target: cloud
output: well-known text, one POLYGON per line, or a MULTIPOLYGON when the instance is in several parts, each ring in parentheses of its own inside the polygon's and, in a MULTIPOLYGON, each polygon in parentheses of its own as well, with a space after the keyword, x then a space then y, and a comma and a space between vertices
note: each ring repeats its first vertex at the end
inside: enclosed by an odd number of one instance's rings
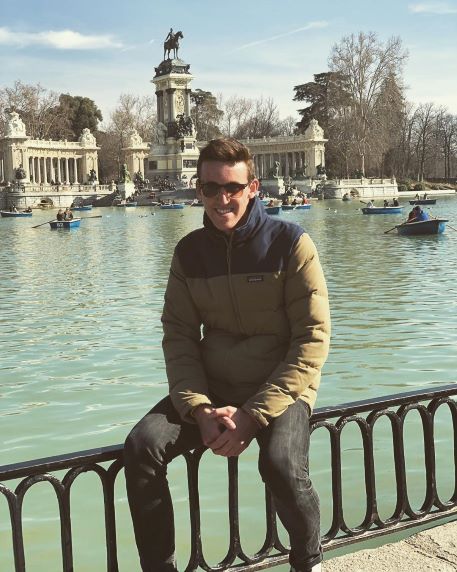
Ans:
POLYGON ((288 31, 283 33, 259 40, 255 41, 239 46, 233 50, 234 52, 242 50, 266 43, 268 43, 284 37, 292 35, 306 30, 323 28, 329 26, 328 22, 324 21, 313 21, 302 27, 288 31))
POLYGON ((111 35, 84 35, 71 30, 49 31, 35 33, 19 32, 14 32, 4 27, 0 27, 0 45, 5 45, 19 47, 26 47, 35 45, 39 45, 53 48, 59 50, 88 50, 112 48, 118 48, 123 47, 121 43, 114 40, 111 35))
POLYGON ((432 2, 428 3, 409 4, 408 7, 410 12, 417 13, 426 13, 440 15, 454 14, 457 13, 457 6, 454 6, 446 2, 432 2))

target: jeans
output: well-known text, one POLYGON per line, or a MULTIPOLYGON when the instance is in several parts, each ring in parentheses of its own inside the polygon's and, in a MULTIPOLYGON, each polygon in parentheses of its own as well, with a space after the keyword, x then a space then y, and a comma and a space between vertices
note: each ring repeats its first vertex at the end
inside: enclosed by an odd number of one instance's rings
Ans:
MULTIPOLYGON (((167 464, 178 455, 202 445, 198 426, 182 421, 173 406, 170 398, 166 397, 155 406, 133 429, 127 438, 124 449, 125 471, 128 497, 138 551, 143 572, 175 572, 175 541, 173 507, 167 480, 167 464)), ((292 566, 297 570, 308 570, 323 559, 320 541, 320 518, 319 501, 308 474, 309 426, 309 407, 299 399, 280 416, 272 420, 267 427, 260 429, 256 436, 259 446, 259 473, 273 496, 277 512, 290 537, 291 550, 289 559, 292 566)))

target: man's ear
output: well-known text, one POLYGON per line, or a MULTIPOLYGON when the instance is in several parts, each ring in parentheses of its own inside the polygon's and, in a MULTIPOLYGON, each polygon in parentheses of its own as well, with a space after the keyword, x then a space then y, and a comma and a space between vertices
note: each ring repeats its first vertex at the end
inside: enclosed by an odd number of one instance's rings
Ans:
POLYGON ((248 192, 249 199, 252 199, 256 194, 259 188, 259 183, 258 179, 253 179, 249 184, 249 194, 248 192))

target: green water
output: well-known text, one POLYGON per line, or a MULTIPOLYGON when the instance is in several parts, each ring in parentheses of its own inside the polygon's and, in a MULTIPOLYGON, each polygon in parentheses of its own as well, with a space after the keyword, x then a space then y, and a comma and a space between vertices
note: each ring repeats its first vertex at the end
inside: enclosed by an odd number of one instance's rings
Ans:
MULTIPOLYGON (((133 209, 105 208, 82 214, 104 216, 82 221, 80 229, 51 231, 47 225, 34 229, 30 228, 53 217, 47 212, 35 212, 32 219, 0 219, 0 461, 1 465, 122 442, 133 424, 168 391, 162 357, 160 316, 172 249, 179 238, 201 224, 202 209, 189 207, 181 211, 162 211, 144 207, 133 209)), ((324 371, 318 407, 422 388, 454 383, 456 367, 457 231, 448 228, 443 236, 399 237, 395 232, 383 234, 403 219, 400 215, 362 215, 359 202, 319 201, 308 211, 287 212, 280 215, 305 227, 317 245, 329 286, 333 324, 332 349, 324 371)), ((27 572, 49 572, 61 570, 55 496, 48 484, 38 484, 27 493, 24 508, 27 572)), ((100 513, 100 487, 94 475, 79 477, 72 493, 75 571, 96 572, 104 570, 104 541, 100 513)), ((203 540, 208 561, 213 564, 225 556, 227 545, 227 480, 224 460, 205 454, 201 479, 203 540)), ((243 549, 250 554, 260 549, 264 534, 263 489, 256 470, 256 448, 253 444, 240 459, 240 513, 243 549)), ((343 463, 345 508, 348 524, 355 527, 363 518, 363 475, 359 470, 362 457, 360 434, 350 426, 343 439, 345 454, 343 463)), ((383 421, 376 427, 378 491, 383 517, 389 516, 393 509, 394 478, 388 427, 383 421)), ((407 431, 408 486, 415 508, 422 504, 424 487, 422 442, 418 416, 411 413, 407 431)), ((317 432, 312 439, 311 470, 321 497, 323 530, 330 524, 329 448, 326 435, 317 432)), ((186 564, 189 550, 185 465, 180 459, 170 466, 170 477, 176 508, 179 561, 186 564)), ((123 479, 117 479, 117 517, 120 569, 131 572, 138 571, 123 479)), ((437 432, 438 484, 445 500, 453 490, 447 460, 452 454, 448 412, 444 409, 438 413, 437 432)), ((0 503, 0 571, 13 571, 8 513, 4 499, 0 503)), ((457 228, 457 197, 440 198, 431 213, 449 218, 451 225, 457 228)))

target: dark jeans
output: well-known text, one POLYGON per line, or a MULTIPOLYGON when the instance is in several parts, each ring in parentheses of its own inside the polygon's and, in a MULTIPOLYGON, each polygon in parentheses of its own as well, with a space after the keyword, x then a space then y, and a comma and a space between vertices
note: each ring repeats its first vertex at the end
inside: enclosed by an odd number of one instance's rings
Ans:
MULTIPOLYGON (((167 464, 178 455, 202 445, 198 426, 182 422, 168 397, 157 404, 133 429, 126 440, 124 454, 128 498, 134 527, 135 536, 143 572, 176 572, 173 506, 167 480, 167 464)), ((267 427, 260 430, 256 436, 259 446, 259 470, 262 478, 273 495, 277 512, 290 537, 290 563, 298 570, 307 570, 322 560, 320 540, 320 519, 319 500, 308 475, 309 425, 309 410, 307 405, 300 400, 285 411, 280 417, 273 419, 267 427)))

